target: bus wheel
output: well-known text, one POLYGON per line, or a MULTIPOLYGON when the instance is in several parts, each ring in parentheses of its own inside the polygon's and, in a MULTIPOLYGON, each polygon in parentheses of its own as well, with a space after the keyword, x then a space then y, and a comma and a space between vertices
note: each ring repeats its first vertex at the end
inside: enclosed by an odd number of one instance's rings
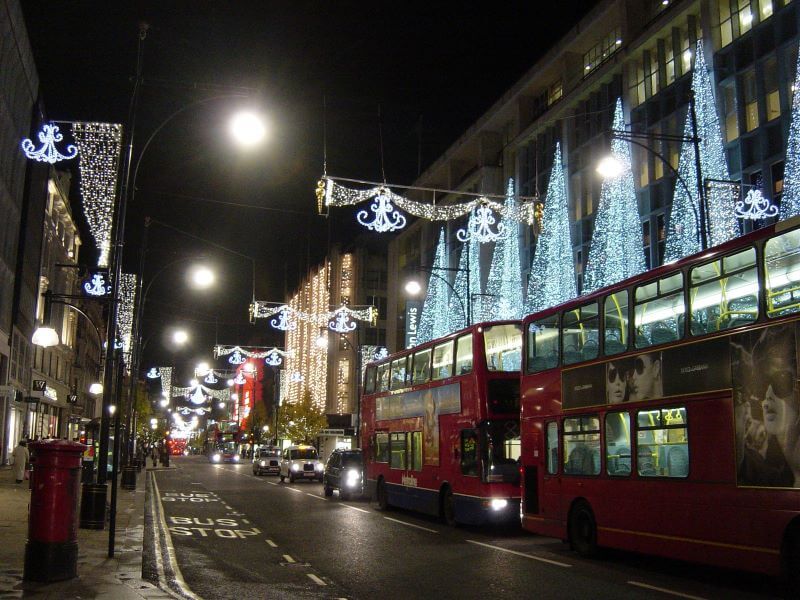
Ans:
POLYGON ((570 514, 568 527, 569 539, 572 548, 581 556, 587 558, 591 558, 597 556, 598 551, 597 542, 597 532, 595 520, 590 506, 585 502, 579 500, 574 506, 570 514))
POLYGON ((376 493, 377 497, 377 501, 379 509, 383 511, 388 510, 389 506, 388 501, 388 496, 385 482, 382 478, 378 481, 376 493))
POLYGON ((449 526, 455 526, 456 523, 454 515, 453 496, 451 489, 447 487, 442 491, 441 504, 441 515, 443 522, 449 526))

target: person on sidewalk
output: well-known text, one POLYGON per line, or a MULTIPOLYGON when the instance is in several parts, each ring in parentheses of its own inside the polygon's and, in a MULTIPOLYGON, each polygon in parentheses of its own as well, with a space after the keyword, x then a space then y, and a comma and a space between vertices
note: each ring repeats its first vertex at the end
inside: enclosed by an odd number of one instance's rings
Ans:
POLYGON ((151 450, 151 455, 153 469, 157 467, 157 453, 156 448, 154 445, 151 450))
POLYGON ((13 466, 16 482, 18 484, 22 483, 29 460, 30 456, 27 447, 27 442, 24 440, 20 440, 13 452, 13 458, 14 462, 13 466))

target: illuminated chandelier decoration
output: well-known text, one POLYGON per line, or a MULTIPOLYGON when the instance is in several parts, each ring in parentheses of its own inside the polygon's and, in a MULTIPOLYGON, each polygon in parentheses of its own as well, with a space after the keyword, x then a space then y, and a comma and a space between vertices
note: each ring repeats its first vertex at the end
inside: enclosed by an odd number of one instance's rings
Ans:
POLYGON ((240 365, 247 361, 242 355, 241 351, 237 349, 233 351, 228 359, 229 364, 240 365))
POLYGON ((123 358, 126 364, 126 368, 130 370, 130 362, 128 359, 130 353, 132 332, 134 303, 136 288, 136 274, 123 273, 120 280, 119 291, 119 303, 117 309, 117 315, 119 331, 118 333, 122 343, 123 358))
MULTIPOLYGON (((281 313, 292 316, 301 321, 312 323, 319 326, 327 325, 331 330, 344 333, 354 330, 356 326, 349 321, 366 321, 374 323, 378 315, 377 309, 373 306, 360 309, 353 309, 343 305, 335 309, 319 313, 305 312, 294 309, 286 305, 270 306, 271 302, 263 301, 254 301, 251 307, 251 314, 254 319, 265 318, 281 313)), ((290 325, 286 328, 280 327, 272 320, 272 326, 285 331, 292 331, 296 329, 297 322, 285 321, 290 325)), ((247 353, 241 352, 244 356, 262 358, 267 354, 247 353)), ((234 348, 226 351, 221 351, 217 356, 226 355, 234 351, 234 348)), ((220 348, 225 349, 217 345, 215 352, 220 348)))
POLYGON ((288 331, 296 329, 297 325, 296 321, 291 320, 292 309, 286 305, 284 305, 279 308, 278 317, 277 319, 270 319, 270 325, 274 328, 284 331, 288 331))
POLYGON ((94 297, 101 297, 110 293, 110 289, 105 277, 102 273, 95 273, 90 281, 85 282, 83 286, 85 293, 94 297))
POLYGON ((199 407, 194 409, 187 407, 182 407, 176 410, 182 415, 187 416, 193 414, 202 416, 209 412, 211 412, 211 408, 199 407))
MULTIPOLYGON (((375 187, 363 190, 358 190, 346 187, 338 183, 331 177, 324 176, 317 184, 316 192, 319 213, 323 214, 324 208, 350 206, 371 200, 375 200, 370 208, 375 215, 374 220, 368 222, 369 213, 364 209, 357 214, 357 221, 363 226, 378 232, 395 231, 405 226, 406 220, 397 209, 401 210, 413 216, 433 221, 449 221, 457 219, 482 207, 488 211, 498 213, 505 219, 513 220, 530 225, 534 223, 535 199, 527 199, 511 209, 504 207, 503 202, 494 200, 485 195, 466 202, 441 205, 416 201, 394 193, 385 184, 375 184, 375 187)), ((460 194, 462 192, 441 190, 443 194, 460 194)))
POLYGON ((496 224, 496 219, 491 210, 488 206, 484 205, 478 207, 470 218, 466 229, 459 229, 456 233, 457 239, 462 242, 466 242, 473 239, 479 243, 484 243, 495 242, 502 237, 505 227, 504 223, 498 223, 496 231, 492 231, 491 227, 496 224))
POLYGON ((328 329, 338 333, 347 333, 356 329, 357 325, 354 321, 365 321, 374 323, 377 318, 377 309, 372 306, 362 309, 352 309, 345 305, 343 305, 331 312, 326 316, 328 329))
POLYGON ((149 371, 146 373, 146 377, 150 379, 157 379, 161 377, 161 373, 159 371, 156 367, 151 367, 149 371))
POLYGON ((197 405, 206 403, 206 397, 203 391, 202 386, 197 386, 194 391, 189 398, 192 403, 197 405))
POLYGON ((62 154, 56 149, 55 144, 63 140, 63 134, 60 133, 59 127, 52 123, 46 123, 42 125, 42 130, 36 135, 42 144, 41 148, 36 149, 34 142, 27 138, 22 141, 21 146, 27 158, 41 162, 45 162, 52 165, 63 160, 69 160, 75 158, 79 152, 74 145, 67 145, 65 150, 67 154, 62 154))
POLYGON ((233 380, 234 384, 238 385, 242 385, 246 383, 246 380, 241 372, 239 372, 234 378, 233 380))
POLYGON ((206 387, 200 384, 195 386, 185 387, 175 387, 173 390, 175 396, 183 396, 190 400, 193 404, 198 405, 205 403, 211 398, 215 399, 218 401, 226 402, 230 400, 230 389, 217 390, 206 387))
POLYGON ((304 377, 301 372, 297 371, 294 371, 290 376, 290 382, 295 383, 299 383, 304 381, 304 377))
POLYGON ((736 203, 734 213, 737 218, 753 220, 757 220, 775 217, 779 215, 779 209, 775 206, 762 194, 761 190, 753 188, 749 190, 743 199, 739 199, 736 203))
POLYGON ((277 367, 283 363, 282 355, 286 354, 275 348, 271 349, 264 358, 264 362, 269 366, 277 367))
POLYGON ((104 267, 108 265, 111 248, 111 233, 116 193, 118 170, 121 148, 122 126, 117 124, 81 122, 73 124, 72 128, 79 155, 80 188, 85 215, 92 235, 99 251, 98 265, 104 267))
POLYGON ((214 384, 218 382, 218 378, 215 375, 213 370, 209 370, 204 379, 204 382, 210 384, 214 384))

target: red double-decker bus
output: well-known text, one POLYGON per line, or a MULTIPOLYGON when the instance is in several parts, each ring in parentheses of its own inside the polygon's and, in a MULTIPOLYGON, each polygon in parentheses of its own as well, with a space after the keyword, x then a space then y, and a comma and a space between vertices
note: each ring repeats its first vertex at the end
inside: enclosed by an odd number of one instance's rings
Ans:
POLYGON ((785 569, 797 586, 800 575, 800 400, 798 393, 800 286, 800 219, 783 222, 524 319, 524 367, 521 383, 523 527, 532 532, 566 539, 582 555, 592 555, 600 545, 770 574, 785 569))
POLYGON ((368 491, 376 494, 381 509, 392 505, 441 517, 449 525, 456 522, 478 524, 519 518, 519 371, 521 363, 522 334, 520 322, 497 322, 473 326, 443 338, 397 353, 367 367, 361 409, 361 435, 368 491))

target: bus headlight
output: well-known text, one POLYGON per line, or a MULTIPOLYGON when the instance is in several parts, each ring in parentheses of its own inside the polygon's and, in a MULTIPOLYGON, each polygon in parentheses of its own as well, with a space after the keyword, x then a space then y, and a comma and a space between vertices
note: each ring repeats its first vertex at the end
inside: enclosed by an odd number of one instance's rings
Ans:
POLYGON ((212 456, 212 460, 215 462, 219 462, 221 458, 220 454, 218 453, 216 453, 212 456))
POLYGON ((500 499, 496 498, 491 500, 490 507, 495 511, 499 511, 505 509, 508 505, 508 501, 505 499, 500 499))

